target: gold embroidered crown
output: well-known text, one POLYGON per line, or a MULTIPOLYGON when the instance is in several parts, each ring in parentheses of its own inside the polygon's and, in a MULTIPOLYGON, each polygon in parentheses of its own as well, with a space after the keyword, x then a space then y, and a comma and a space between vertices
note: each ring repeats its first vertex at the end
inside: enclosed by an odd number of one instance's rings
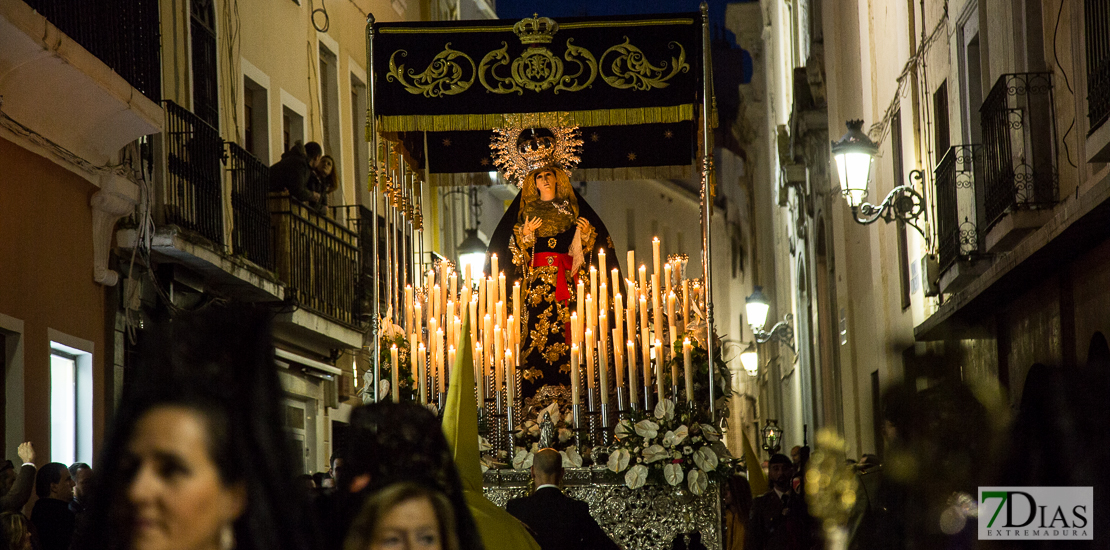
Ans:
POLYGON ((522 188, 525 176, 537 169, 550 166, 562 168, 569 173, 578 165, 583 142, 578 126, 571 123, 567 113, 531 113, 527 114, 506 115, 504 125, 494 129, 491 145, 493 161, 505 178, 522 188), (551 135, 537 134, 535 129, 546 129, 551 135))
POLYGON ((514 32, 519 38, 524 45, 537 44, 547 44, 551 42, 554 36, 558 31, 558 24, 552 19, 547 17, 539 18, 535 12, 533 18, 525 18, 517 22, 513 28, 514 32))

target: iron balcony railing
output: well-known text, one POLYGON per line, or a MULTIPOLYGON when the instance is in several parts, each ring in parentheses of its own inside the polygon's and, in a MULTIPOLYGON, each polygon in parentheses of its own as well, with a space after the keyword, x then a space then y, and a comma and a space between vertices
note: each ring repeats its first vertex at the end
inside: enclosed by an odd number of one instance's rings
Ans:
POLYGON ((27 4, 60 30, 102 61, 148 98, 157 101, 161 98, 160 41, 159 4, 158 0, 103 0, 93 1, 25 0, 27 4))
MULTIPOLYGON (((388 274, 393 273, 398 288, 403 288, 410 280, 410 262, 405 259, 412 254, 412 241, 405 236, 401 228, 396 229, 394 242, 397 248, 395 253, 388 250, 384 217, 378 216, 378 240, 377 253, 374 253, 372 227, 368 222, 374 217, 369 209, 361 205, 345 205, 330 208, 334 218, 343 220, 347 227, 359 235, 359 245, 362 252, 358 290, 360 319, 368 320, 372 318, 374 264, 375 258, 379 263, 379 300, 383 314, 389 301, 388 295, 390 284, 388 274), (389 269, 396 256, 395 269, 389 269)), ((401 312, 395 312, 393 322, 401 322, 401 312)))
POLYGON ((293 298, 300 306, 349 326, 357 326, 356 307, 356 286, 361 269, 358 234, 283 193, 272 193, 269 199, 276 271, 287 287, 287 298, 293 298))
POLYGON ((938 165, 935 172, 937 232, 938 236, 938 259, 941 271, 945 270, 959 259, 968 259, 979 252, 980 240, 976 225, 980 216, 977 209, 981 203, 976 196, 976 191, 981 188, 982 158, 982 148, 978 145, 957 145, 949 148, 938 165))
POLYGON ((1110 117, 1110 0, 1085 0, 1084 12, 1087 69, 1089 131, 1092 132, 1105 123, 1110 117))
POLYGON ((269 166, 237 144, 228 141, 227 145, 228 159, 228 171, 231 177, 232 225, 232 240, 233 252, 244 256, 256 265, 270 270, 274 268, 270 226, 270 215, 268 207, 269 179, 269 166))
POLYGON ((1051 207, 1058 201, 1058 186, 1051 72, 1005 74, 1001 75, 984 102, 980 110, 983 139, 984 171, 984 217, 979 229, 985 234, 1010 211, 1051 207))
POLYGON ((218 131, 191 112, 168 100, 163 102, 166 120, 164 135, 166 155, 167 179, 162 194, 162 209, 165 223, 175 225, 194 232, 208 239, 219 249, 223 250, 223 204, 221 160, 224 147, 218 131))

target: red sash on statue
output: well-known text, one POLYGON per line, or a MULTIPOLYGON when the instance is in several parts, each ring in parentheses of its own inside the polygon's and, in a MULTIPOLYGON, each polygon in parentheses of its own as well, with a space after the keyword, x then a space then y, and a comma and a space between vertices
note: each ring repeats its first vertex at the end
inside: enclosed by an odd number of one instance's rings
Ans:
POLYGON ((556 280, 556 300, 563 302, 567 301, 571 297, 571 293, 567 283, 566 274, 566 270, 573 268, 573 260, 572 256, 568 254, 549 252, 535 253, 532 267, 555 266, 558 268, 556 280))

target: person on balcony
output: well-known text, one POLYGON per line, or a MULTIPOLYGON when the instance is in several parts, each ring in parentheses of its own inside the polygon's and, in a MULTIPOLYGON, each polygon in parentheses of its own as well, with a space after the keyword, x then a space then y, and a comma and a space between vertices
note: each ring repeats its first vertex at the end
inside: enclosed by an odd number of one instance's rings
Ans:
POLYGON ((328 195, 339 188, 339 178, 334 159, 329 155, 323 155, 314 170, 312 182, 309 188, 320 196, 320 200, 313 204, 322 215, 328 215, 327 207, 328 205, 328 195))
POLYGON ((287 191, 291 197, 311 206, 320 204, 323 196, 320 192, 312 190, 310 186, 314 178, 314 170, 322 163, 323 153, 321 146, 314 141, 303 145, 298 141, 289 150, 282 154, 281 159, 270 168, 270 192, 277 192, 287 191))

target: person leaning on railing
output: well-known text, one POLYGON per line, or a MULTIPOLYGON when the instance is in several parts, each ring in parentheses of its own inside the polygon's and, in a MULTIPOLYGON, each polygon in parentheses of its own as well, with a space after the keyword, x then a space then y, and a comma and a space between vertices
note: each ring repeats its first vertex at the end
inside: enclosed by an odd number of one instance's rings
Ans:
POLYGON ((310 185, 315 179, 314 171, 322 161, 323 155, 321 146, 314 141, 303 145, 298 141, 289 150, 282 154, 281 159, 270 168, 270 192, 288 191, 291 197, 313 207, 322 203, 323 194, 312 190, 310 185))

